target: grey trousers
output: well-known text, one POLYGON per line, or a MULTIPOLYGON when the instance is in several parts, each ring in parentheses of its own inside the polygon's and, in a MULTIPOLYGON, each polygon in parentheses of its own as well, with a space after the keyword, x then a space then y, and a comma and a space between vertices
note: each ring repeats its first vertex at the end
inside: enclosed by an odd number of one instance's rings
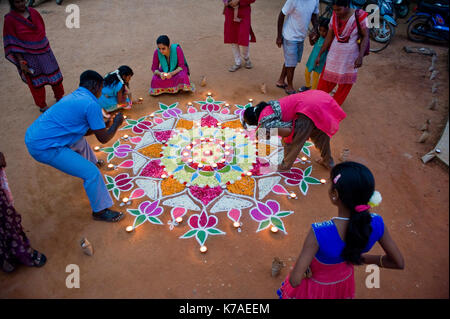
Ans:
POLYGON ((280 166, 280 170, 287 170, 291 168, 302 149, 307 139, 310 138, 320 152, 323 162, 329 165, 333 165, 334 162, 331 155, 330 142, 329 136, 315 126, 312 120, 301 113, 295 123, 294 134, 292 143, 288 144, 283 142, 284 148, 284 159, 280 166))

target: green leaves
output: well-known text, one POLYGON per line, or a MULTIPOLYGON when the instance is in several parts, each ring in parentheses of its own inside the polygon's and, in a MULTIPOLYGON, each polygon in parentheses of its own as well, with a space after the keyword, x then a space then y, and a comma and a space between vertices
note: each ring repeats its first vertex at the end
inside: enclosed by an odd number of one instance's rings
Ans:
POLYGON ((201 246, 202 245, 203 245, 207 238, 208 234, 208 233, 203 230, 199 230, 201 231, 198 231, 196 235, 197 240, 201 246))
POLYGON ((276 215, 276 216, 282 218, 280 217, 285 217, 290 215, 294 212, 290 211, 281 211, 283 212, 278 212, 276 215))
POLYGON ((113 194, 117 201, 118 199, 119 201, 120 190, 116 188, 114 188, 113 193, 113 194))
POLYGON ((114 148, 110 147, 106 147, 108 148, 103 148, 99 150, 106 153, 110 153, 114 151, 114 148))
POLYGON ((149 222, 153 223, 154 224, 162 225, 163 224, 158 218, 151 216, 149 217, 148 218, 149 222))
POLYGON ((185 234, 181 236, 179 237, 183 239, 187 238, 190 238, 196 235, 198 231, 197 229, 192 229, 194 230, 191 230, 185 233, 185 234))
POLYGON ((134 209, 127 209, 127 211, 131 214, 135 216, 137 216, 141 215, 141 214, 140 210, 134 209))
POLYGON ((267 228, 268 226, 269 228, 270 222, 269 220, 266 220, 260 223, 258 228, 257 231, 258 232, 267 228))
POLYGON ((137 124, 138 122, 135 120, 130 119, 126 119, 127 123, 133 125, 131 127, 137 124))
POLYGON ((139 226, 145 222, 147 218, 146 217, 145 215, 139 215, 135 220, 134 224, 134 228, 138 227, 139 226))
POLYGON ((308 184, 305 180, 302 180, 300 185, 300 189, 304 196, 305 194, 306 196, 309 187, 308 184))
POLYGON ((304 170, 304 177, 309 176, 311 174, 312 170, 312 166, 310 166, 304 170))
POLYGON ((120 130, 125 130, 130 129, 134 127, 134 125, 128 125, 124 127, 120 130))
POLYGON ((207 232, 212 235, 217 235, 226 234, 218 229, 214 228, 210 228, 206 230, 208 231, 207 232))
POLYGON ((313 146, 314 144, 311 142, 307 141, 307 143, 306 141, 302 148, 302 152, 309 157, 310 157, 310 152, 309 147, 313 146))
POLYGON ((284 224, 281 219, 280 219, 277 217, 271 217, 270 219, 272 224, 280 230, 284 232, 285 233, 286 233, 285 229, 284 224))
POLYGON ((114 153, 112 152, 113 153, 109 153, 107 158, 107 162, 110 162, 111 159, 114 158, 114 153))
POLYGON ((321 184, 320 180, 317 179, 313 177, 307 176, 308 177, 304 177, 305 182, 307 182, 309 184, 321 184))
POLYGON ((114 180, 111 176, 105 175, 105 177, 108 182, 109 183, 114 184, 114 180))

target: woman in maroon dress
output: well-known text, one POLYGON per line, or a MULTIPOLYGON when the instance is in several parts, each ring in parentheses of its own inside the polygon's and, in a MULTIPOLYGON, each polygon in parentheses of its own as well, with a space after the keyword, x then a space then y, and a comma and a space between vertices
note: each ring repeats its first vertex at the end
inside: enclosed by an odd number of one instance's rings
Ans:
POLYGON ((46 35, 45 25, 42 17, 36 9, 26 7, 25 0, 9 0, 11 11, 5 15, 4 22, 3 37, 5 57, 16 66, 21 79, 28 85, 35 102, 42 113, 48 109, 46 101, 45 85, 51 85, 56 101, 60 100, 64 96, 63 77, 56 59, 53 53, 46 35))
POLYGON ((28 239, 21 225, 21 217, 16 211, 13 205, 13 199, 8 184, 5 172, 6 162, 3 153, 0 152, 0 267, 5 272, 13 272, 18 264, 23 264, 32 267, 42 267, 46 262, 46 256, 31 247, 28 239))
POLYGON ((257 42, 251 26, 251 8, 250 4, 254 3, 257 0, 229 0, 224 9, 225 20, 224 25, 224 44, 232 44, 232 48, 235 60, 235 64, 229 68, 230 73, 242 68, 242 62, 240 48, 241 46, 245 63, 245 67, 249 69, 253 67, 250 60, 249 53, 249 42, 257 42), (241 22, 234 22, 234 8, 238 6, 238 17, 241 22))

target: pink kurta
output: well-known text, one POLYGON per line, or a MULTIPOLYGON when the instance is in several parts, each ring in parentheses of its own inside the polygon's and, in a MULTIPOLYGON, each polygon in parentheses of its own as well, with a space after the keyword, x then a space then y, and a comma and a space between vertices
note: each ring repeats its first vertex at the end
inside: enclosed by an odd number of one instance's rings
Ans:
MULTIPOLYGON (((193 91, 195 90, 194 86, 190 83, 187 66, 185 64, 184 55, 182 50, 180 46, 178 46, 177 49, 178 67, 182 67, 182 70, 170 79, 161 79, 159 75, 153 75, 151 83, 151 87, 149 93, 152 95, 158 95, 164 93, 176 93, 180 91, 193 91)), ((151 70, 154 72, 157 70, 163 72, 162 68, 159 63, 158 52, 157 48, 154 53, 153 62, 151 70)))
POLYGON ((248 46, 250 42, 256 42, 255 36, 251 27, 251 8, 250 4, 255 2, 257 0, 240 0, 238 12, 238 16, 241 20, 241 22, 234 22, 234 8, 230 7, 225 7, 224 12, 225 17, 224 28, 224 44, 237 44, 243 46, 248 46))
MULTIPOLYGON (((339 122, 346 117, 345 113, 336 101, 328 94, 320 90, 309 90, 304 92, 295 94, 289 95, 278 100, 280 104, 282 117, 281 120, 285 122, 294 122, 297 118, 299 113, 303 114, 312 120, 316 127, 331 137, 339 130, 339 122)), ((265 116, 272 114, 273 112, 272 107, 268 106, 260 113, 259 121, 265 116)), ((286 142, 289 143, 292 138, 293 132, 286 142)))

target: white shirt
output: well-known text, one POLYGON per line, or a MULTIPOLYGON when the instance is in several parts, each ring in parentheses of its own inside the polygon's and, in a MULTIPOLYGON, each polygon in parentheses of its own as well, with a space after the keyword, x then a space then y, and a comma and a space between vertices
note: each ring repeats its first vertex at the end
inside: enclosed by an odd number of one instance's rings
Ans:
POLYGON ((291 41, 304 41, 308 33, 308 27, 313 13, 319 14, 319 0, 287 0, 285 4, 282 9, 282 13, 286 16, 284 22, 282 34, 284 39, 291 41))

